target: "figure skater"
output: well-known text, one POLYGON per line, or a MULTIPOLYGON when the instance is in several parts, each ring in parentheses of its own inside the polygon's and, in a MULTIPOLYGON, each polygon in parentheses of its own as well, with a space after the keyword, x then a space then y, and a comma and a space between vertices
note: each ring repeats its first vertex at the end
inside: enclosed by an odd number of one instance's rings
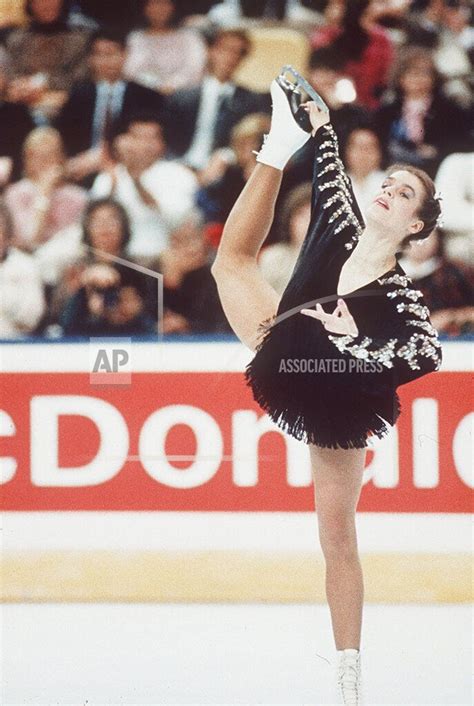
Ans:
POLYGON ((367 449, 371 436, 384 437, 401 412, 396 388, 441 367, 441 348, 421 292, 415 289, 396 258, 412 241, 427 238, 438 222, 442 208, 432 180, 422 171, 407 165, 396 165, 389 169, 376 198, 366 211, 364 222, 342 163, 326 104, 302 77, 288 66, 271 85, 273 108, 270 130, 258 155, 256 167, 228 217, 212 270, 226 316, 239 339, 255 354, 244 373, 256 401, 281 429, 309 445, 320 541, 326 568, 326 590, 337 653, 336 684, 341 704, 362 705, 360 648, 364 586, 356 536, 355 513, 361 490, 367 449), (270 229, 285 164, 311 138, 315 149, 311 222, 289 282, 280 298, 263 277, 257 264, 257 254, 270 229))

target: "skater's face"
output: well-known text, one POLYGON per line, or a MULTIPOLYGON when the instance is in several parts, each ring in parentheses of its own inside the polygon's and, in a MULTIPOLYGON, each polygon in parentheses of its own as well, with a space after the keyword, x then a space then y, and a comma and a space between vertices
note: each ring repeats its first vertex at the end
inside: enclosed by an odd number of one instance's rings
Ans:
POLYGON ((392 173, 384 179, 380 189, 374 200, 367 210, 367 219, 385 231, 393 233, 397 244, 403 240, 407 235, 413 235, 420 232, 423 228, 423 222, 417 215, 422 205, 424 196, 424 187, 418 177, 408 171, 400 170, 392 173))

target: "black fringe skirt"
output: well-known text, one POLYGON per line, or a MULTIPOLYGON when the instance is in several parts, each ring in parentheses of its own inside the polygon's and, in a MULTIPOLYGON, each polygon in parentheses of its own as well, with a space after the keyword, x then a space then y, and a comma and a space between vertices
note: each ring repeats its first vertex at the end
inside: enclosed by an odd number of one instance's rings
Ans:
MULTIPOLYGON (((369 436, 384 437, 400 414, 400 402, 393 383, 392 371, 356 371, 353 356, 342 354, 328 338, 328 333, 321 322, 298 312, 281 318, 285 305, 283 296, 276 316, 262 323, 259 330, 263 334, 252 361, 246 366, 245 379, 252 390, 254 399, 280 429, 299 440, 326 448, 366 448, 369 436)), ((301 308, 308 299, 300 298, 301 308)), ((326 309, 332 311, 334 304, 326 309)))

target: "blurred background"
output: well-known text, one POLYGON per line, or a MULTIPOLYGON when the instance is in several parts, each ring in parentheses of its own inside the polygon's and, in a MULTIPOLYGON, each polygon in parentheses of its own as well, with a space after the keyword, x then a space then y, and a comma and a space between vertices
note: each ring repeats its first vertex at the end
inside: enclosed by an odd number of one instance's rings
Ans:
MULTIPOLYGON (((401 264, 424 293, 436 327, 450 337, 473 332, 473 157, 472 66, 474 39, 471 4, 466 0, 311 1, 295 0, 192 2, 185 0, 95 0, 1 0, 0 5, 0 174, 1 200, 0 338, 111 335, 145 336, 157 334, 157 295, 147 276, 121 267, 113 257, 144 265, 164 276, 164 308, 160 331, 165 334, 232 334, 220 306, 210 269, 226 217, 250 174, 270 118, 269 84, 284 63, 291 63, 304 74, 328 102, 346 166, 362 207, 374 197, 385 166, 401 161, 425 168, 435 180, 444 198, 444 225, 421 247, 408 251, 401 264)), ((308 221, 312 155, 310 146, 297 153, 286 171, 273 229, 260 254, 261 270, 280 293, 289 279, 308 221)))
MULTIPOLYGON (((443 369, 400 389, 403 414, 386 439, 376 440, 369 450, 356 522, 367 596, 363 640, 369 704, 471 704, 472 649, 472 371, 474 320, 474 261, 473 6, 463 0, 0 0, 0 388, 1 580, 2 704, 329 704, 334 648, 325 591, 324 560, 319 546, 308 447, 278 430, 256 405, 242 375, 250 354, 229 329, 210 270, 227 216, 251 172, 271 116, 269 83, 288 62, 301 71, 328 103, 344 161, 362 209, 375 197, 387 166, 400 161, 424 168, 434 179, 443 199, 443 224, 429 238, 401 255, 401 265, 424 295, 443 345, 443 369)), ((262 273, 280 294, 287 285, 309 223, 313 155, 309 143, 292 158, 284 173, 274 224, 258 258, 262 273)))

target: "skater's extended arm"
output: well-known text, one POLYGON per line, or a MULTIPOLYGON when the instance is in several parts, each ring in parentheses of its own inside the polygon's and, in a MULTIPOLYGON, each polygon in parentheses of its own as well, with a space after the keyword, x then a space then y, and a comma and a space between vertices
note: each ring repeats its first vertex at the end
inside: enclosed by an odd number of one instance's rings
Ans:
POLYGON ((330 122, 322 122, 321 113, 314 103, 308 103, 308 111, 313 128, 313 141, 315 149, 315 154, 313 170, 312 216, 313 223, 319 218, 318 229, 328 235, 337 234, 345 229, 350 229, 354 234, 359 234, 364 226, 363 218, 354 194, 351 181, 347 174, 339 153, 338 139, 330 122))
POLYGON ((302 309, 302 313, 320 320, 328 332, 328 338, 341 353, 348 357, 380 363, 387 368, 393 368, 396 375, 396 384, 403 384, 440 368, 442 360, 442 351, 437 331, 431 323, 429 316, 430 312, 424 303, 422 292, 410 286, 411 280, 405 276, 396 274, 383 279, 390 287, 387 296, 394 303, 389 322, 380 321, 381 333, 376 337, 367 336, 364 331, 359 329, 343 299, 339 299, 337 307, 331 314, 324 311, 319 304, 317 310, 302 309))
POLYGON ((418 378, 428 373, 436 371, 440 368, 442 360, 442 350, 437 331, 431 324, 427 307, 419 303, 403 302, 403 308, 398 309, 399 319, 398 326, 392 328, 390 336, 370 337, 361 332, 356 336, 348 335, 328 335, 329 340, 336 346, 338 350, 346 355, 357 359, 378 362, 388 368, 394 368, 397 386, 418 378))

